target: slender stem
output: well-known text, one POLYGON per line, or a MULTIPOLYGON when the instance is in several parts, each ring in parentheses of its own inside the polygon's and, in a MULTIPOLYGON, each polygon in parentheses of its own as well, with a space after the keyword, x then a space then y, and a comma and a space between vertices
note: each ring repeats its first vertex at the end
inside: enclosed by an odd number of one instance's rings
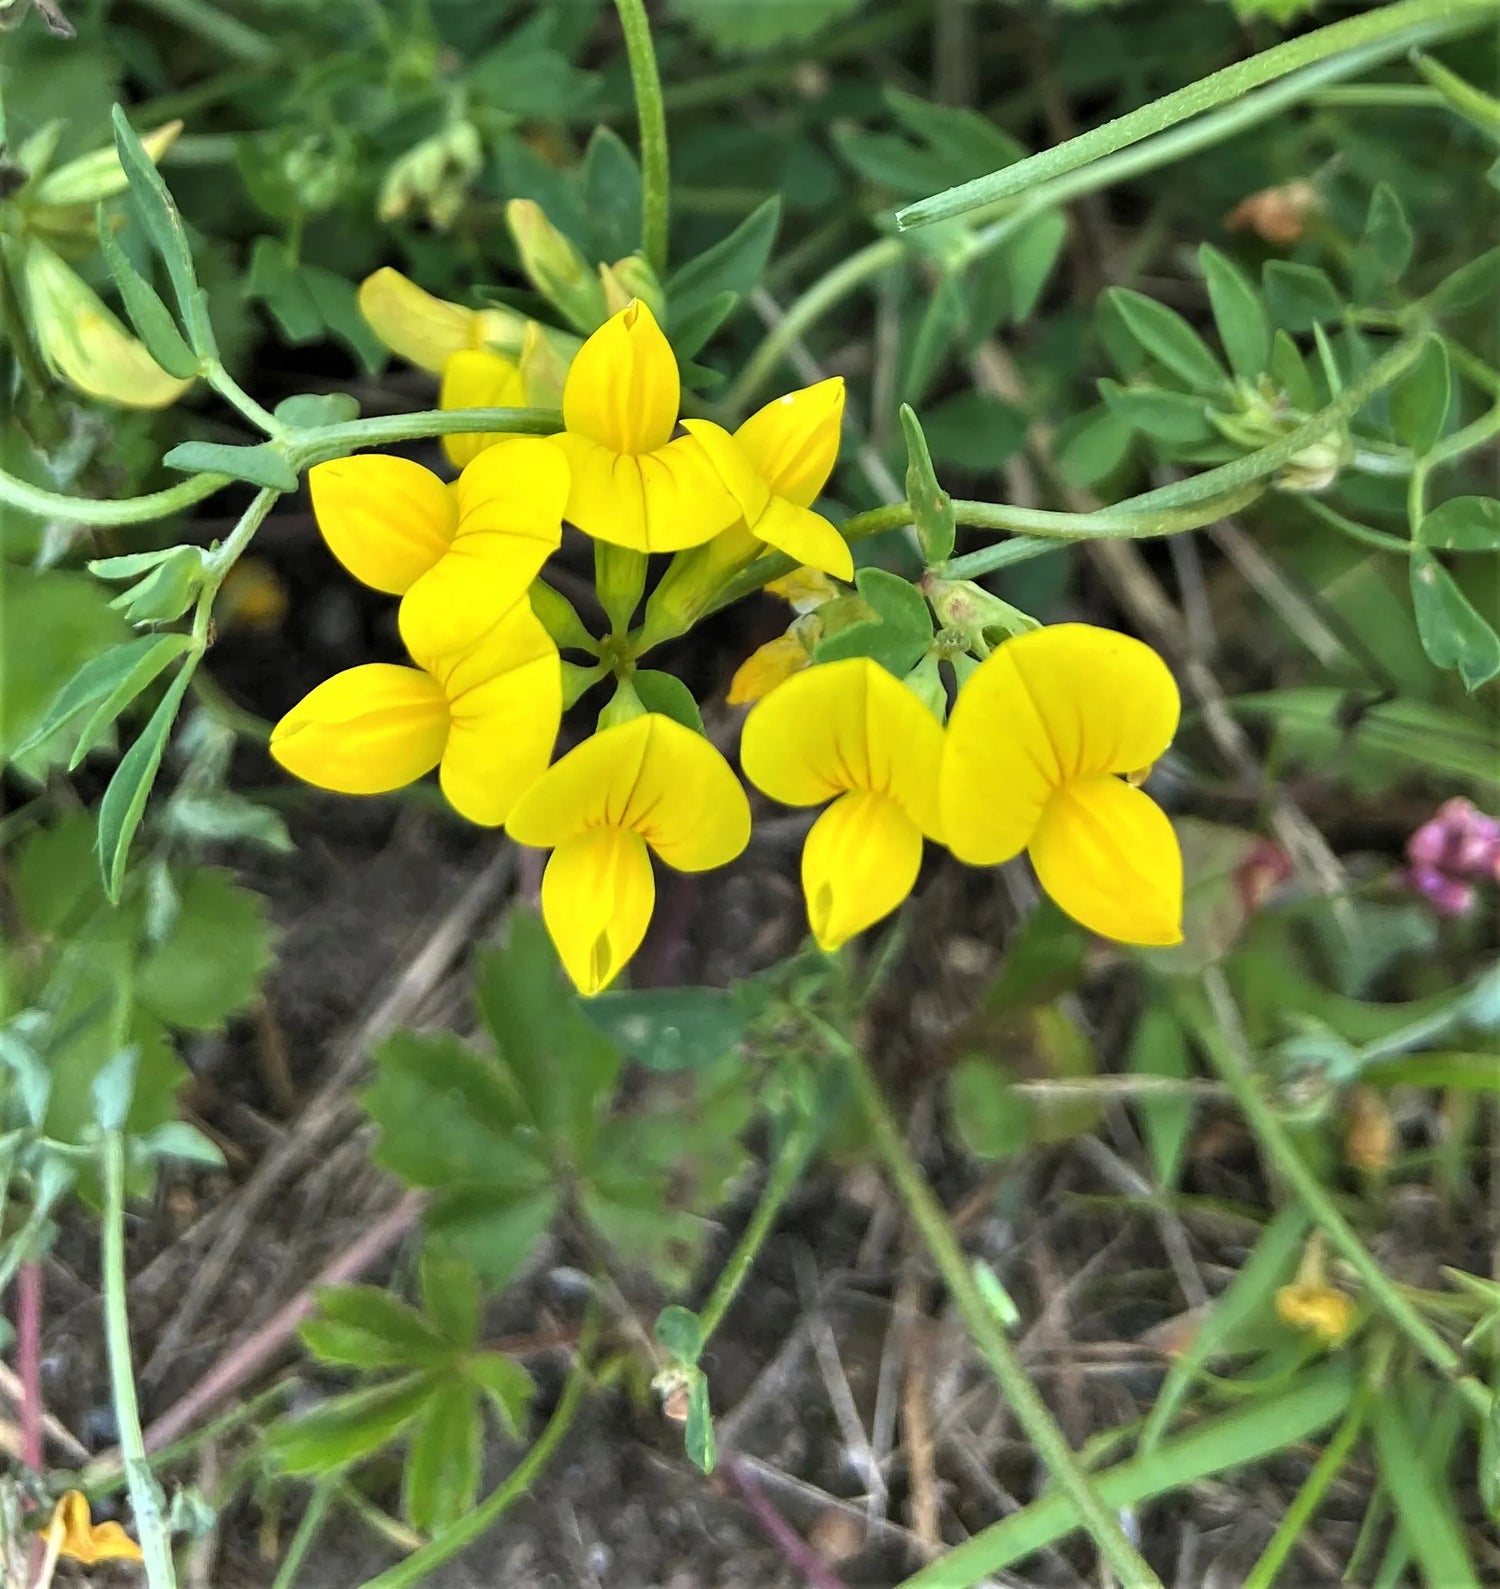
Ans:
POLYGON ((285 433, 286 427, 269 411, 241 388, 218 359, 206 360, 203 375, 208 384, 244 418, 271 438, 279 440, 285 433))
POLYGON ((41 1346, 43 1271, 40 1259, 31 1259, 21 1265, 17 1280, 18 1303, 17 1321, 18 1367, 21 1386, 21 1460, 35 1472, 43 1469, 43 1409, 41 1375, 41 1346))
POLYGON ((106 1344, 114 1408, 126 1478, 145 1561, 146 1577, 150 1589, 175 1589, 176 1581, 168 1529, 161 1512, 158 1488, 146 1457, 131 1358, 127 1304, 124 1224, 126 1165, 124 1136, 119 1129, 104 1131, 102 1146, 104 1193, 102 1252, 106 1344))
POLYGON ((562 414, 555 410, 532 408, 470 408, 422 411, 403 415, 376 416, 291 434, 285 442, 288 459, 295 470, 364 448, 441 435, 492 432, 550 435, 563 429, 562 414))
POLYGON ((1350 519, 1311 496, 1303 496, 1300 501, 1303 507, 1314 514, 1320 521, 1352 540, 1375 549, 1409 558, 1412 550, 1412 542, 1406 538, 1373 529, 1350 519))
POLYGON ((1401 48, 1467 30, 1500 10, 1497 0, 1404 0, 1397 4, 1339 21, 1275 46, 1255 56, 1222 69, 1127 114, 1008 167, 912 204, 898 213, 897 222, 903 229, 931 224, 1022 193, 1041 182, 1071 172, 1184 121, 1238 99, 1254 89, 1332 56, 1381 41, 1401 38, 1401 48))
POLYGON ((39 488, 0 470, 0 505, 43 517, 103 527, 125 526, 161 519, 191 507, 232 482, 229 476, 210 473, 193 475, 174 486, 153 493, 117 501, 100 501, 80 498, 39 488))
POLYGON ((1027 1375, 1010 1342, 981 1295, 944 1212, 915 1161, 859 1048, 829 1024, 813 1018, 822 1037, 842 1058, 858 1104, 907 1211, 920 1232, 975 1341, 994 1374, 1016 1418, 1063 1493, 1068 1496, 1097 1545, 1125 1589, 1161 1589, 1160 1580, 1127 1539, 1115 1514, 1104 1504, 1027 1375))
POLYGON ((844 1581, 837 1576, 772 1503, 762 1490, 749 1466, 730 1453, 719 1463, 718 1472, 736 1492, 769 1540, 777 1547, 795 1573, 801 1577, 809 1589, 846 1589, 844 1581))
POLYGON ((1221 972, 1212 968, 1201 977, 1207 1007, 1196 997, 1184 996, 1179 1003, 1208 1058, 1231 1093, 1269 1159, 1335 1249, 1353 1269, 1383 1312, 1478 1411, 1488 1416, 1492 1397, 1478 1382, 1463 1375, 1464 1361, 1391 1281, 1338 1209, 1316 1174, 1307 1165, 1287 1129, 1266 1100, 1253 1070, 1233 997, 1221 972))
POLYGON ((591 1310, 576 1348, 572 1367, 557 1406, 541 1434, 498 1489, 432 1541, 400 1563, 362 1585, 364 1589, 411 1589, 481 1536, 519 1499, 527 1493, 568 1431, 580 1405, 590 1374, 590 1358, 596 1331, 596 1320, 591 1310))
POLYGON ((292 1589, 302 1565, 313 1544, 340 1484, 340 1474, 324 1476, 316 1483, 273 1583, 272 1589, 292 1589))
POLYGON ((633 85, 639 128, 642 172, 642 233, 645 258, 660 278, 667 269, 670 203, 669 148, 661 82, 648 20, 643 0, 614 0, 622 26, 633 85))

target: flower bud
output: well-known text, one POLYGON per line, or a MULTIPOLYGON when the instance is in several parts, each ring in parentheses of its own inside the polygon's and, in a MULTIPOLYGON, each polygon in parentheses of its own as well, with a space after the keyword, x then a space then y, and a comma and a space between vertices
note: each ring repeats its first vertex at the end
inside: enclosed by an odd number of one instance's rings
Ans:
POLYGON ((997 631, 1004 636, 1017 635, 1041 627, 1036 620, 971 581, 945 581, 930 575, 923 579, 922 586, 941 628, 964 640, 968 649, 988 650, 986 635, 997 631))
POLYGON ((1322 207, 1318 191, 1311 182, 1299 180, 1261 190, 1248 196, 1229 212, 1225 222, 1230 229, 1251 229, 1264 241, 1274 245, 1287 246, 1301 240, 1308 216, 1322 207))
POLYGON ((501 306, 477 310, 433 296, 390 267, 383 267, 363 280, 356 297, 361 313, 378 338, 399 356, 438 376, 454 352, 487 349, 513 358, 521 351, 528 322, 525 317, 501 306))
MULTIPOLYGON (((29 196, 38 204, 46 207, 91 206, 126 190, 128 183, 116 149, 111 146, 93 151, 47 173, 33 188, 29 196)), ((182 131, 183 122, 174 120, 142 136, 141 143, 150 159, 155 163, 182 131)))
POLYGON ((403 218, 415 208, 424 209, 431 224, 441 232, 451 227, 466 199, 469 184, 483 166, 483 151, 477 130, 466 120, 458 120, 411 148, 389 167, 380 189, 377 212, 383 222, 403 218))
POLYGON ((1333 484, 1342 470, 1352 461, 1354 454, 1353 444, 1346 430, 1341 430, 1310 445, 1292 457, 1275 476, 1274 485, 1285 491, 1312 493, 1321 492, 1333 484))
POLYGON ((523 269, 539 293, 582 332, 593 332, 611 313, 605 290, 575 245, 553 225, 539 204, 532 200, 516 199, 506 204, 506 219, 520 254, 523 269))
POLYGON ((611 266, 599 265, 599 275, 609 314, 627 307, 631 299, 638 298, 647 304, 657 321, 665 323, 667 317, 665 297, 655 272, 642 254, 636 253, 623 258, 611 266))
POLYGON ((571 357, 560 350, 563 333, 551 332, 533 320, 526 323, 518 364, 522 375, 527 402, 530 406, 560 409, 571 357))
POLYGON ((1296 1283, 1279 1288, 1275 1296, 1276 1313, 1284 1323, 1312 1334, 1326 1345, 1337 1346, 1347 1337, 1354 1323, 1354 1307, 1352 1299, 1342 1292, 1330 1286, 1296 1283))

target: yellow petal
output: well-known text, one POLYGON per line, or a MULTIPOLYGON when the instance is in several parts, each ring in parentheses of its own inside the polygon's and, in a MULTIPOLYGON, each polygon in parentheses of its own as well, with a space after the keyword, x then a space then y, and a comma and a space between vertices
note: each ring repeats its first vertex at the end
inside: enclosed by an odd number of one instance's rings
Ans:
POLYGON ((741 664, 731 682, 727 696, 727 705, 748 705, 759 701, 787 679, 809 667, 812 657, 797 635, 789 632, 762 645, 741 664))
POLYGON ((773 493, 800 507, 810 507, 825 485, 837 459, 845 397, 844 379, 837 376, 775 399, 746 420, 734 434, 773 493))
POLYGON ((482 345, 479 335, 478 316, 474 310, 433 296, 390 267, 383 267, 362 281, 357 294, 358 307, 378 338, 399 356, 435 374, 442 374, 449 358, 458 351, 482 345))
POLYGON ((714 471, 737 504, 744 524, 752 524, 761 516, 770 500, 770 493, 749 456, 726 430, 712 421, 697 419, 687 419, 682 422, 684 430, 698 442, 714 471))
POLYGON ((543 877, 541 901, 545 922, 564 966, 581 993, 591 997, 606 988, 637 950, 649 924, 655 897, 653 872, 645 843, 637 834, 616 827, 601 827, 568 839, 553 852, 543 877))
POLYGON ((676 438, 654 452, 637 455, 616 452, 580 434, 565 432, 550 439, 564 453, 571 470, 571 485, 565 518, 594 538, 644 552, 669 552, 703 544, 739 521, 741 511, 697 441, 691 435, 676 438))
POLYGON ((535 847, 555 847, 593 828, 612 825, 638 833, 666 863, 682 871, 704 870, 731 862, 749 842, 750 818, 748 802, 730 766, 708 740, 661 714, 649 713, 594 735, 564 756, 517 802, 506 825, 512 839, 535 847))
POLYGON ((173 403, 193 382, 168 375, 86 284, 57 255, 34 240, 25 251, 25 277, 34 327, 44 359, 55 373, 85 395, 125 408, 156 409, 173 403))
MULTIPOLYGON (((462 408, 520 407, 526 404, 524 383, 519 366, 501 355, 482 350, 462 350, 451 355, 444 366, 439 396, 439 409, 446 410, 462 408)), ((461 469, 504 436, 503 432, 448 434, 442 437, 443 448, 450 463, 461 469)))
POLYGON ((922 833, 896 800, 871 791, 859 790, 839 796, 819 817, 806 837, 802 857, 802 879, 810 924, 816 941, 829 952, 895 909, 907 897, 916 880, 922 857, 922 833))
POLYGON ((1126 773, 1148 766, 1166 750, 1175 732, 1181 705, 1176 686, 1163 660, 1141 642, 1109 630, 1078 624, 1049 626, 1007 640, 970 676, 950 714, 942 783, 945 837, 956 857, 971 864, 994 864, 1012 857, 1028 844, 1052 789, 1077 774, 1126 773))
POLYGON ((591 440, 610 452, 624 454, 651 453, 666 445, 676 424, 680 399, 680 379, 674 354, 648 306, 636 299, 589 336, 572 362, 564 392, 563 409, 567 431, 591 440))
POLYGON ((838 597, 839 591, 825 572, 800 566, 781 578, 767 583, 765 590, 786 600, 800 616, 838 597))
POLYGON ((486 449, 466 468, 452 489, 458 523, 450 550, 411 587, 401 605, 400 629, 410 654, 425 668, 435 659, 471 644, 520 601, 561 539, 562 511, 568 494, 569 472, 564 456, 547 439, 510 437, 486 449))
POLYGON ((328 547, 343 566, 361 582, 389 594, 402 595, 446 554, 458 524, 458 508, 451 490, 437 475, 406 458, 368 454, 332 460, 315 466, 309 471, 309 486, 315 518, 328 547))
POLYGON ((285 715, 272 730, 269 747, 273 758, 291 774, 319 787, 347 794, 385 793, 411 783, 438 764, 448 737, 449 713, 440 685, 423 671, 389 664, 367 664, 345 671, 319 685, 285 715))
POLYGON ((811 568, 847 582, 853 580, 854 569, 850 547, 832 523, 809 508, 797 506, 782 496, 771 497, 765 511, 750 524, 752 534, 760 540, 811 568))
POLYGON ((498 826, 508 818, 517 800, 546 773, 562 714, 562 673, 557 649, 526 600, 522 600, 473 647, 444 660, 437 671, 447 697, 451 723, 440 767, 440 784, 449 803, 465 818, 482 826, 498 826))
POLYGON ((862 789, 891 796, 924 834, 941 839, 937 793, 944 732, 913 692, 868 658, 855 658, 819 665, 788 679, 752 709, 743 727, 740 762, 749 780, 774 799, 790 805, 818 804, 846 791, 862 789))
POLYGON ((1183 871, 1180 847, 1169 819, 1150 797, 1116 777, 1096 773, 1072 779, 1050 797, 1028 850, 1042 887, 1064 911, 1094 933, 1126 943, 1163 946, 1182 940, 1183 871))

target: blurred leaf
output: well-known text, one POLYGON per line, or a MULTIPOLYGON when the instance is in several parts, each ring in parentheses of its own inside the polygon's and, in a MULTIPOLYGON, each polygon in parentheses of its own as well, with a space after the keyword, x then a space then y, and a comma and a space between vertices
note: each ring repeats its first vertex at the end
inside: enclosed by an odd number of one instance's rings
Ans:
POLYGON ((1098 386, 1109 410, 1115 417, 1157 441, 1174 446, 1194 446, 1210 441, 1216 434, 1203 398, 1176 391, 1139 387, 1123 387, 1106 378, 1100 378, 1098 386))
POLYGON ((460 1346, 472 1346, 479 1336, 482 1299, 477 1277, 472 1264, 429 1245, 421 1256, 421 1292, 424 1308, 446 1340, 460 1346))
POLYGON ((525 1426, 536 1387, 528 1372, 516 1361, 498 1352, 483 1352, 470 1355, 464 1361, 464 1371, 488 1398, 506 1432, 518 1438, 525 1426))
POLYGON ((1035 1112, 1030 1100, 1016 1093, 1003 1067, 988 1058, 972 1054, 963 1059, 948 1075, 948 1106, 953 1129, 967 1151, 978 1159, 989 1160, 1007 1158, 1022 1150, 1031 1141, 1035 1112))
MULTIPOLYGON (((725 290, 698 307, 684 314, 675 323, 671 338, 674 351, 680 361, 693 359, 740 303, 740 296, 725 290)), ((696 369, 683 371, 683 379, 691 390, 707 390, 708 383, 696 369)))
POLYGON ((1411 61, 1427 80, 1438 90, 1457 113, 1472 125, 1493 139, 1500 139, 1500 100, 1480 90, 1430 55, 1414 50, 1411 61))
MULTIPOLYGON (((1192 1074, 1186 1040, 1176 1015, 1163 1001, 1149 1003, 1138 1020, 1130 1044, 1128 1069, 1135 1074, 1184 1079, 1192 1074)), ((1159 1186, 1171 1192, 1177 1189, 1192 1120, 1192 1102, 1189 1097, 1143 1097, 1138 1104, 1146 1144, 1159 1186)))
POLYGON ((556 1219, 562 1201, 556 1187, 540 1169, 534 1185, 459 1184, 440 1190, 429 1204, 424 1222, 430 1236, 448 1252, 472 1262, 492 1289, 502 1291, 525 1266, 556 1219))
POLYGON ((1407 1416, 1402 1395, 1388 1394, 1374 1398, 1371 1422, 1384 1487, 1404 1531, 1406 1542, 1420 1567, 1423 1581, 1449 1589, 1479 1589, 1480 1583, 1467 1548, 1464 1524, 1454 1508, 1451 1487, 1443 1475, 1435 1481, 1407 1416))
POLYGON ((117 1050, 94 1075, 90 1089, 93 1120, 103 1133, 122 1132, 131 1111, 141 1050, 133 1044, 117 1050))
POLYGON ((1068 235, 1068 220, 1063 210, 1047 210, 1018 228, 1001 252, 1009 280, 1010 294, 1009 319, 1015 324, 1030 318, 1059 258, 1068 235))
POLYGON ((714 49, 729 53, 764 50, 780 45, 798 43, 811 37, 834 20, 855 10, 863 0, 758 0, 753 4, 745 4, 740 0, 673 0, 673 10, 693 27, 714 49))
POLYGON ((840 154, 868 181, 887 188, 900 197, 915 197, 953 186, 1015 162, 1025 153, 1023 146, 975 110, 938 105, 893 88, 885 88, 884 100, 903 129, 903 133, 874 133, 861 129, 835 126, 832 138, 840 154))
POLYGON ((30 930, 43 938, 74 933, 106 903, 93 853, 94 825, 86 810, 65 811, 45 827, 36 827, 26 836, 19 851, 11 880, 12 898, 30 930))
POLYGON ((648 711, 665 715, 701 736, 704 732, 702 720, 696 701, 687 686, 673 674, 651 669, 637 669, 631 676, 631 682, 639 699, 648 711))
POLYGON ((634 156, 615 132, 601 125, 591 134, 580 172, 593 238, 593 259, 611 264, 641 248, 641 172, 634 156))
POLYGON ((1437 316, 1455 313, 1489 301, 1500 286, 1500 246, 1496 246, 1453 271, 1423 300, 1429 312, 1437 316))
POLYGON ((97 818, 96 853, 107 894, 112 902, 117 901, 123 883, 130 845, 141 819, 183 696, 192 677, 188 669, 178 670, 153 715, 120 762, 100 802, 97 818))
POLYGON ((1183 852, 1184 876, 1183 939, 1178 945, 1140 950, 1141 957, 1156 970, 1173 975, 1195 976, 1222 959, 1237 942, 1253 904, 1243 878, 1243 869, 1265 841, 1254 833, 1186 816, 1174 822, 1183 852))
POLYGON ((743 299, 762 281, 779 226, 781 202, 775 195, 762 203, 727 236, 682 266, 669 277, 665 285, 668 308, 668 324, 674 340, 690 317, 701 312, 727 292, 743 299))
POLYGON ((712 1474, 716 1464, 716 1445, 707 1377, 698 1372, 690 1382, 684 1437, 685 1450, 689 1460, 705 1474, 712 1474))
POLYGON ((713 988, 689 987, 606 992, 581 1005, 584 1016, 620 1051, 650 1070, 666 1072, 697 1069, 709 1066, 734 1049, 744 1036, 747 1019, 742 1005, 730 991, 713 988))
POLYGON ((1305 413, 1309 413, 1318 407, 1318 400, 1307 365, 1290 334, 1285 329, 1278 329, 1273 336, 1271 370, 1275 382, 1291 406, 1305 413))
POLYGON ((164 827, 169 831, 201 843, 239 843, 252 844, 272 853, 286 854, 294 852, 295 846, 283 818, 272 808, 228 791, 197 796, 180 790, 175 793, 163 812, 164 827))
POLYGON ((949 466, 978 472, 996 470, 1023 447, 1028 426, 1027 414, 1014 404, 986 393, 971 391, 956 394, 927 409, 922 423, 933 461, 949 466))
POLYGON ((1333 283, 1325 272, 1314 266, 1273 259, 1266 263, 1263 274, 1264 293, 1273 324, 1290 332, 1306 331, 1321 323, 1341 320, 1344 309, 1343 301, 1333 283))
POLYGON ((1212 245, 1206 243, 1200 246, 1199 260, 1209 295, 1218 334, 1235 375, 1251 383, 1269 369, 1271 360, 1271 328, 1260 295, 1238 266, 1212 245))
POLYGON ((1107 294, 1126 327, 1145 351, 1162 366, 1176 376, 1191 390, 1210 396, 1221 395, 1228 383, 1227 375, 1205 342, 1180 314, 1169 307, 1130 289, 1111 287, 1107 294))
POLYGON ((1500 673, 1500 637, 1432 554, 1424 548, 1413 548, 1410 559, 1410 579, 1418 632, 1428 656, 1437 667, 1457 669, 1470 692, 1500 673))
MULTIPOLYGON (((49 739, 81 713, 104 702, 118 702, 110 716, 99 723, 99 733, 142 690, 178 656, 193 646, 190 636, 174 634, 164 635, 153 634, 111 647, 88 659, 59 691, 41 719, 15 749, 21 755, 49 739)), ((73 765, 81 760, 92 740, 85 735, 74 754, 73 765)))
POLYGON ((317 1294, 319 1312, 300 1326, 299 1333, 307 1348, 325 1361, 343 1366, 370 1368, 395 1366, 435 1367, 451 1356, 451 1347, 417 1311, 380 1288, 361 1284, 321 1289, 317 1294))
POLYGON ((1490 497, 1462 496, 1449 499, 1431 510, 1421 520, 1417 537, 1423 545, 1433 550, 1486 551, 1500 550, 1500 501, 1490 497))
POLYGON ((1055 437, 1056 457, 1060 473, 1069 484, 1086 489, 1097 486, 1122 465, 1129 454, 1134 432, 1130 423, 1105 405, 1089 409, 1071 417, 1058 427, 1055 437))
POLYGON ((1427 341, 1418 360, 1391 389, 1390 404, 1392 427, 1398 439, 1419 458, 1425 456, 1442 434, 1451 402, 1451 378, 1446 345, 1440 337, 1434 336, 1427 341))
POLYGON ((968 307, 961 282, 953 276, 944 276, 927 298, 919 317, 904 326, 904 355, 898 387, 903 404, 918 403, 926 395, 954 344, 967 325, 968 307))
POLYGON ((403 1511, 410 1525, 425 1532, 436 1532, 450 1526, 473 1506, 479 1485, 482 1445, 482 1432, 477 1394, 473 1387, 461 1380, 443 1382, 435 1388, 424 1407, 412 1432, 403 1479, 403 1511))
POLYGON ((250 1005, 272 960, 271 935, 264 898, 236 884, 229 873, 213 868, 197 867, 174 874, 180 905, 170 936, 147 954, 137 970, 136 994, 158 1017, 172 1026, 201 1031, 216 1030, 231 1015, 250 1005))
POLYGON ((681 1364, 695 1365, 705 1345, 702 1322, 697 1314, 682 1306, 671 1305, 662 1309, 657 1318, 654 1332, 657 1340, 668 1353, 681 1364))
POLYGON ((1398 280, 1404 273, 1411 260, 1413 248, 1412 232, 1400 200, 1393 188, 1387 182, 1379 182, 1373 192, 1363 235, 1356 248, 1352 267, 1355 293, 1365 300, 1398 280))
POLYGON ((331 1399, 308 1413, 281 1420, 266 1434, 268 1448, 285 1472, 293 1474, 322 1474, 336 1471, 376 1451, 391 1441, 421 1414, 433 1392, 428 1376, 419 1374, 331 1399))

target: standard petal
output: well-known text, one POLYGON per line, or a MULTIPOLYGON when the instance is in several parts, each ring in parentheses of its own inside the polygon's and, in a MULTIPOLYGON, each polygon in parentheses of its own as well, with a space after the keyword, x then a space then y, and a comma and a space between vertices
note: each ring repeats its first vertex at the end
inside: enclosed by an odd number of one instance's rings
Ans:
POLYGON ((449 711, 439 683, 424 672, 390 664, 368 664, 342 672, 315 688, 274 726, 268 747, 274 759, 290 773, 316 786, 345 794, 378 794, 404 787, 438 765, 449 733, 449 711))
POLYGON ((668 443, 678 416, 681 383, 674 354, 647 304, 637 299, 606 321, 585 342, 571 364, 563 396, 563 411, 567 430, 617 454, 650 453, 668 443))
POLYGON ((703 544, 740 521, 740 508, 712 467, 700 445, 690 436, 678 437, 654 452, 635 455, 612 451, 582 435, 566 432, 550 439, 564 453, 571 470, 571 484, 565 516, 583 532, 599 540, 647 552, 671 552, 703 544))
POLYGON ((388 594, 402 595, 446 554, 459 521, 455 498, 439 476, 406 458, 367 454, 333 460, 313 466, 308 475, 314 516, 327 545, 341 564, 360 581, 388 594))
POLYGON ((430 295, 391 267, 383 267, 364 279, 357 292, 358 307, 378 338, 399 356, 435 374, 441 374, 453 353, 473 346, 476 312, 430 295))
POLYGON ((591 997, 606 988, 641 945, 654 907, 654 876, 645 843, 634 833, 606 826, 590 830, 561 844, 549 859, 540 893, 544 919, 564 966, 581 993, 591 997))
MULTIPOLYGON (((526 405, 525 384, 518 365, 501 355, 481 350, 462 350, 451 355, 444 366, 439 396, 439 409, 518 407, 526 405)), ((505 436, 504 432, 446 434, 442 439, 444 451, 450 463, 460 470, 505 436)))
POLYGON ((741 764, 748 779, 769 796, 788 805, 815 805, 850 790, 867 790, 893 797, 922 831, 935 838, 943 836, 938 807, 938 778, 943 752, 943 729, 912 692, 868 657, 817 665, 787 680, 751 710, 742 733, 741 764))
POLYGON ((1052 796, 1028 848, 1041 886, 1065 912, 1093 932, 1122 942, 1154 945, 1180 942, 1183 899, 1182 854, 1169 818, 1146 793, 1110 775, 1087 775, 1069 781, 1052 796))
POLYGON ((810 507, 825 485, 837 459, 845 399, 843 377, 834 377, 775 399, 745 421, 734 434, 773 493, 800 507, 810 507))
POLYGON ((555 647, 548 648, 470 688, 451 703, 451 726, 440 769, 440 782, 448 802, 465 818, 484 827, 504 824, 518 799, 545 774, 559 727, 562 708, 561 666, 555 647))
POLYGON ((802 857, 802 879, 810 926, 820 947, 830 952, 895 909, 908 895, 917 878, 922 856, 922 833, 896 800, 871 791, 860 790, 841 795, 815 822, 805 842, 802 857))
POLYGON ((793 558, 803 565, 847 582, 854 579, 852 555, 848 544, 830 521, 809 508, 796 505, 784 497, 773 496, 764 512, 749 525, 756 538, 793 558))

